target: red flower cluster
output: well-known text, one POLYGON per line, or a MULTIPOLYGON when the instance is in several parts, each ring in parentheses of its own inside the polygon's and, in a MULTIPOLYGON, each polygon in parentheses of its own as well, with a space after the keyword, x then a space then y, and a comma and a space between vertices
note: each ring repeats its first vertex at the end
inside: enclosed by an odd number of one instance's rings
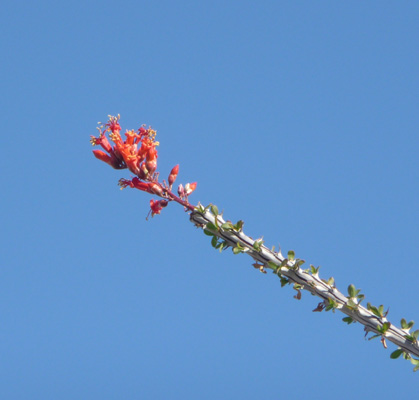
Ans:
POLYGON ((143 126, 136 131, 130 130, 125 133, 126 138, 123 140, 120 133, 122 128, 119 123, 120 115, 116 117, 110 115, 107 124, 100 124, 98 128, 100 133, 98 137, 91 136, 91 141, 92 145, 99 145, 106 151, 98 150, 93 150, 94 156, 100 160, 105 162, 116 169, 122 169, 127 168, 136 176, 130 180, 122 179, 119 182, 121 189, 127 187, 135 188, 164 198, 164 200, 157 201, 151 200, 150 204, 152 216, 159 214, 162 208, 166 207, 169 201, 175 201, 183 205, 187 209, 192 210, 195 208, 189 204, 188 197, 196 188, 196 182, 186 184, 185 187, 179 185, 178 191, 179 197, 170 192, 179 172, 179 165, 176 165, 171 171, 168 178, 168 185, 164 180, 161 184, 158 180, 159 174, 156 172, 158 155, 156 147, 160 143, 155 141, 156 131, 149 128, 147 129, 143 126), (110 139, 114 145, 112 146, 105 133, 108 133, 110 139))
POLYGON ((96 157, 117 169, 127 168, 141 179, 145 179, 152 180, 155 171, 157 167, 157 152, 156 148, 159 144, 155 139, 156 131, 142 127, 136 132, 133 130, 125 132, 126 139, 123 140, 120 133, 121 129, 119 122, 119 114, 117 117, 109 116, 109 120, 104 126, 100 124, 99 129, 100 134, 98 138, 92 136, 91 143, 94 145, 100 145, 108 154, 100 150, 94 150, 93 152, 96 157), (110 139, 114 142, 113 148, 104 134, 108 131, 110 139))

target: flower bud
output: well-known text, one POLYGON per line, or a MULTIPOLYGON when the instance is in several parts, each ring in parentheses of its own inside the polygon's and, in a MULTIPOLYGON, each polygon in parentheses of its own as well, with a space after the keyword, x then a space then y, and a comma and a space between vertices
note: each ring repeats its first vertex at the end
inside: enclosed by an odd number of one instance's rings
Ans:
POLYGON ((194 182, 192 183, 187 183, 185 186, 185 192, 186 196, 188 196, 196 189, 197 183, 198 182, 194 182))
POLYGON ((170 188, 171 188, 177 177, 179 170, 179 165, 175 165, 177 166, 173 167, 169 175, 168 180, 170 188))
POLYGON ((178 194, 180 198, 186 197, 185 196, 185 192, 184 188, 182 184, 181 183, 178 187, 178 194))

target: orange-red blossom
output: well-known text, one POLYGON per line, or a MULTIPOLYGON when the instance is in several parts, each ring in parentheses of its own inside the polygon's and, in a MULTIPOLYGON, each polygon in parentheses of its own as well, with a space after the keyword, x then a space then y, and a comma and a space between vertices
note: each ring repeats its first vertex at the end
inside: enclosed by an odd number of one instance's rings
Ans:
POLYGON ((196 188, 196 182, 186 184, 185 187, 179 185, 178 191, 179 197, 172 193, 172 186, 175 181, 179 171, 179 165, 176 165, 171 171, 168 178, 168 186, 164 180, 161 184, 158 180, 157 165, 158 153, 156 147, 160 144, 155 139, 156 135, 156 131, 150 128, 147 129, 143 126, 136 131, 132 130, 125 132, 125 139, 120 135, 121 127, 119 123, 120 116, 110 116, 106 124, 99 123, 99 137, 90 136, 92 145, 99 145, 106 151, 98 150, 92 150, 95 157, 116 169, 121 169, 128 168, 135 176, 130 180, 124 179, 120 179, 119 184, 122 188, 129 187, 138 189, 162 197, 164 200, 155 201, 151 199, 150 204, 152 216, 159 214, 162 208, 166 207, 169 201, 175 201, 183 205, 187 209, 192 210, 195 208, 189 204, 188 197, 196 188), (106 135, 107 133, 114 146, 112 146, 106 135))

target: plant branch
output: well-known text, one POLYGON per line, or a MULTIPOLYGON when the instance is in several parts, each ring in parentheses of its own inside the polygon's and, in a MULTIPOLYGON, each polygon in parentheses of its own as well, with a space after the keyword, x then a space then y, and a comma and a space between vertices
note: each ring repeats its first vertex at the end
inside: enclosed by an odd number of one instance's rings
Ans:
MULTIPOLYGON (((400 329, 388 321, 385 314, 380 309, 370 305, 366 308, 360 305, 358 299, 362 300, 363 296, 356 291, 346 296, 335 287, 333 280, 325 281, 318 276, 318 269, 304 270, 300 267, 305 261, 294 258, 294 253, 290 251, 288 260, 280 252, 276 252, 266 247, 261 240, 255 240, 245 234, 240 227, 236 226, 225 220, 218 214, 218 210, 213 208, 198 206, 190 215, 191 222, 196 226, 204 229, 205 233, 219 239, 218 244, 221 249, 232 247, 234 253, 246 253, 256 261, 260 267, 270 269, 284 281, 294 284, 294 288, 298 291, 303 289, 320 298, 323 302, 314 311, 319 311, 332 309, 341 311, 349 317, 345 322, 356 321, 363 325, 366 334, 371 332, 381 337, 381 341, 386 348, 385 338, 398 346, 401 350, 399 355, 404 353, 406 359, 412 355, 419 357, 419 348, 417 338, 409 334, 409 329, 400 329)), ((295 297, 300 299, 301 295, 295 297)))

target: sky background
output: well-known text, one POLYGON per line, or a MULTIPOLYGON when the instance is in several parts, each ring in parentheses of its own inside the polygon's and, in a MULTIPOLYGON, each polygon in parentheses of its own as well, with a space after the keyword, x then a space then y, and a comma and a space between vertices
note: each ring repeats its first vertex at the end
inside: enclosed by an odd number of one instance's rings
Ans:
POLYGON ((96 134, 96 123, 120 112, 123 131, 148 124, 159 132, 159 170, 164 179, 175 164, 180 164, 178 183, 199 182, 190 202, 217 205, 227 219, 245 221, 244 232, 255 238, 263 236, 268 247, 280 243, 284 253, 291 249, 308 264, 321 265, 321 278, 334 277, 338 288, 345 292, 350 282, 361 288, 368 302, 390 308, 389 320, 398 324, 401 318, 419 320, 417 271, 418 215, 418 64, 419 5, 417 1, 258 1, 44 1, 3 3, 0 29, 2 122, 0 268, 0 399, 245 399, 360 398, 372 390, 378 399, 417 393, 419 373, 414 374, 410 362, 388 358, 396 346, 384 350, 379 341, 365 341, 362 326, 343 324, 341 313, 312 313, 319 301, 305 292, 298 302, 291 287, 282 288, 276 276, 257 272, 246 255, 234 256, 230 250, 219 254, 191 223, 182 208, 173 203, 159 215, 146 221, 150 196, 135 190, 118 190, 117 181, 131 173, 114 170, 93 158, 88 136, 96 134))

